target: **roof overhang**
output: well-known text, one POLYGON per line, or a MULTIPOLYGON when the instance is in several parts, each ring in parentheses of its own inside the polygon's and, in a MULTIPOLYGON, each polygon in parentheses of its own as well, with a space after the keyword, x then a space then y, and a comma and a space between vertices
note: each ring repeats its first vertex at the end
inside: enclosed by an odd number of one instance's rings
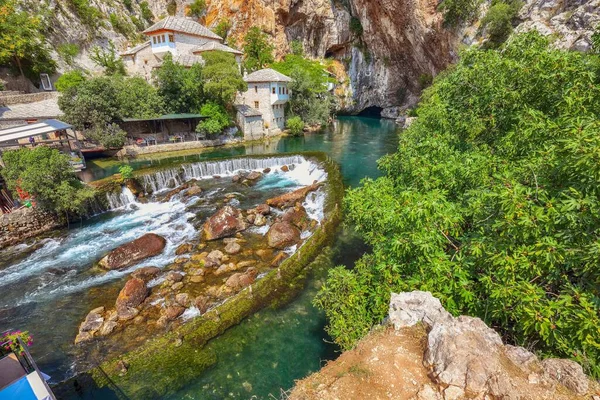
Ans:
POLYGON ((50 119, 37 123, 7 128, 0 131, 0 143, 46 134, 73 128, 73 126, 58 120, 50 119))

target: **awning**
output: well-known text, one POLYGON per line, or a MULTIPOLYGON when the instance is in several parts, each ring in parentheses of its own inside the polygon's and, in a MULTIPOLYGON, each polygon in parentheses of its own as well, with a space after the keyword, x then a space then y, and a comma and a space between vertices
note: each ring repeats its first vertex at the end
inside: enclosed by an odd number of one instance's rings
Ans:
POLYGON ((159 117, 151 118, 124 118, 122 122, 136 122, 157 121, 171 120, 190 119, 196 119, 207 118, 200 114, 183 113, 181 114, 171 114, 163 115, 159 117))
POLYGON ((0 130, 0 143, 36 136, 42 135, 73 128, 72 126, 61 121, 50 119, 39 123, 17 126, 0 130))

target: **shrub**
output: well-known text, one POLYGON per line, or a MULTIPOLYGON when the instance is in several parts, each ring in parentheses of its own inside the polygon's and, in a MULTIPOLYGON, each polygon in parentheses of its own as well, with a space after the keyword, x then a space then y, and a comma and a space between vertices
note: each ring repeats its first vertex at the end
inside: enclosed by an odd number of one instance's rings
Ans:
POLYGON ((111 123, 106 125, 95 125, 90 129, 83 131, 86 138, 97 143, 106 149, 117 149, 122 147, 125 143, 127 134, 115 123, 111 123))
POLYGON ((229 32, 232 26, 228 19, 223 18, 220 21, 214 29, 214 33, 222 37, 224 41, 226 41, 228 37, 229 32))
POLYGON ((131 23, 120 17, 114 13, 109 14, 109 19, 112 26, 117 33, 119 33, 127 38, 133 38, 135 35, 135 30, 131 23))
POLYGON ((201 18, 204 14, 206 10, 206 1, 204 0, 195 0, 190 4, 189 5, 186 14, 189 16, 197 18, 201 18))
POLYGON ((205 64, 202 72, 202 76, 204 80, 204 93, 207 100, 221 104, 229 108, 233 103, 238 92, 245 92, 247 89, 247 85, 242 76, 237 62, 233 54, 220 51, 203 52, 203 57, 205 64))
POLYGON ((424 73, 419 76, 419 85, 421 88, 425 88, 429 86, 430 86, 433 81, 433 78, 431 74, 424 73))
POLYGON ((154 20, 154 16, 151 10, 147 1, 142 1, 140 4, 141 15, 143 19, 149 23, 152 23, 154 20))
POLYGON ((171 0, 168 4, 166 9, 167 9, 168 16, 169 15, 174 16, 177 12, 177 3, 175 0, 171 0))
POLYGON ((88 0, 68 0, 67 3, 73 12, 79 17, 83 24, 89 28, 94 29, 98 28, 100 22, 102 18, 102 14, 98 9, 93 6, 90 6, 88 0))
POLYGON ((105 69, 104 70, 105 74, 110 75, 120 74, 121 75, 125 75, 126 71, 124 63, 121 57, 117 53, 113 42, 110 41, 107 48, 102 48, 98 46, 91 49, 90 59, 97 65, 105 69))
POLYGON ((73 65, 75 57, 79 54, 80 50, 79 45, 72 43, 63 43, 57 46, 57 51, 58 53, 68 65, 73 65))
POLYGON ((600 298, 597 244, 600 233, 600 187, 597 183, 600 169, 597 156, 600 152, 600 89, 597 72, 590 55, 554 49, 537 32, 514 36, 497 51, 470 49, 462 53, 459 63, 440 77, 427 89, 417 110, 418 119, 402 134, 397 152, 378 161, 384 176, 375 180, 365 180, 360 188, 349 190, 343 203, 349 220, 373 250, 349 270, 340 267, 332 271, 315 302, 328 313, 329 331, 344 348, 352 346, 360 335, 386 316, 391 292, 421 290, 433 292, 451 313, 475 315, 500 331, 505 339, 515 344, 528 346, 543 354, 574 359, 595 377, 600 376, 600 298))
POLYGON ((298 40, 293 40, 290 44, 290 48, 291 54, 298 56, 303 56, 304 54, 304 48, 302 42, 298 40))
POLYGON ((443 0, 438 7, 440 11, 444 14, 444 21, 447 26, 456 27, 463 23, 472 21, 477 15, 481 2, 481 0, 443 0))
POLYGON ((129 165, 123 165, 119 167, 119 175, 120 173, 122 179, 124 179, 124 180, 133 178, 133 168, 129 165))
POLYGON ((212 136, 217 135, 223 132, 225 128, 229 127, 231 124, 231 120, 227 111, 223 106, 213 102, 208 102, 200 109, 200 114, 208 118, 200 122, 197 126, 196 131, 200 133, 204 133, 212 136))
POLYGON ((350 30, 355 36, 360 37, 364 34, 364 29, 361 22, 358 18, 353 16, 350 20, 350 30))
POLYGON ((506 41, 513 29, 512 23, 517 15, 519 10, 522 5, 521 1, 515 1, 511 3, 503 2, 494 2, 482 20, 482 25, 485 29, 491 43, 495 46, 497 46, 506 41))
POLYGON ((58 92, 65 92, 72 88, 75 88, 82 84, 86 80, 85 76, 82 71, 76 70, 71 71, 67 72, 59 77, 57 81, 55 82, 55 86, 58 92))
POLYGON ((286 122, 286 127, 290 130, 291 134, 295 136, 299 136, 303 133, 305 126, 305 125, 301 118, 297 116, 296 116, 289 118, 286 122))

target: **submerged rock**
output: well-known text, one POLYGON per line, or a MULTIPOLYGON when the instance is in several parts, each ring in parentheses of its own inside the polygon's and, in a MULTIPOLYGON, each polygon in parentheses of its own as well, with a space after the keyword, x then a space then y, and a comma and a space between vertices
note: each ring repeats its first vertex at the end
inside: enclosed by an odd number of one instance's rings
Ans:
POLYGON ((251 267, 244 273, 238 273, 234 274, 227 280, 225 285, 232 290, 237 291, 242 289, 252 284, 255 280, 258 275, 258 271, 255 267, 251 267))
POLYGON ((149 233, 129 243, 123 245, 112 251, 99 262, 100 266, 109 270, 122 269, 135 264, 141 260, 161 254, 166 245, 166 240, 162 237, 153 233, 149 233))
POLYGON ((151 280, 157 276, 160 272, 160 268, 151 266, 147 266, 149 267, 143 267, 135 270, 131 275, 131 277, 141 279, 146 282, 150 281, 151 280))
POLYGON ((282 249, 286 248, 299 242, 301 234, 299 230, 289 222, 284 221, 280 222, 277 222, 272 225, 267 234, 268 245, 273 248, 282 249))
POLYGON ((178 256, 191 252, 193 248, 193 245, 190 243, 186 243, 181 245, 176 249, 175 254, 178 256))
POLYGON ((164 309, 164 315, 168 321, 173 321, 185 312, 185 308, 179 305, 173 305, 164 309))
POLYGON ((225 206, 219 210, 204 223, 204 233, 207 240, 214 240, 231 236, 246 229, 246 224, 240 210, 231 206, 225 206))
POLYGON ((302 202, 310 192, 316 191, 322 185, 316 181, 311 185, 276 197, 267 200, 267 205, 281 209, 289 207, 294 205, 298 202, 302 202))
POLYGON ((238 243, 234 242, 233 243, 229 243, 225 248, 225 252, 229 254, 236 254, 240 252, 241 251, 241 247, 238 243))

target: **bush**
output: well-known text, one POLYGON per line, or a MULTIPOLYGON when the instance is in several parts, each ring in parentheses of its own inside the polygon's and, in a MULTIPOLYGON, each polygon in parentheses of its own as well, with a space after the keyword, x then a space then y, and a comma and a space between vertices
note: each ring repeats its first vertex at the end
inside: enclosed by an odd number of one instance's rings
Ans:
POLYGON ((237 93, 247 91, 247 84, 244 80, 237 62, 233 54, 220 51, 203 52, 203 57, 205 64, 202 73, 202 77, 204 81, 204 94, 207 100, 221 104, 229 108, 234 103, 237 93))
POLYGON ((204 102, 204 91, 203 66, 198 63, 189 68, 173 61, 171 54, 169 52, 163 59, 162 67, 155 70, 153 76, 159 95, 163 99, 166 113, 196 113, 200 108, 204 102))
POLYGON ((364 31, 361 21, 356 17, 352 16, 350 20, 350 30, 355 36, 360 37, 363 35, 364 31))
POLYGON ((349 190, 343 203, 348 217, 373 251, 358 262, 353 270, 334 269, 315 302, 327 312, 330 332, 341 346, 350 348, 363 333, 386 316, 391 292, 421 290, 433 292, 451 313, 479 316, 510 342, 532 348, 545 355, 571 358, 581 363, 594 377, 600 376, 600 298, 597 244, 600 233, 600 164, 596 155, 600 153, 600 88, 598 75, 590 55, 550 48, 547 40, 535 32, 511 37, 499 51, 470 49, 462 53, 459 63, 440 77, 426 90, 417 111, 418 119, 402 134, 397 152, 378 161, 384 176, 375 180, 365 180, 360 188, 349 190))
POLYGON ((201 18, 204 14, 206 10, 206 1, 204 0, 195 0, 190 4, 189 5, 186 14, 189 16, 197 18, 201 18))
POLYGON ((177 13, 177 3, 175 0, 171 0, 168 4, 166 10, 167 8, 167 11, 168 15, 173 16, 177 13))
POLYGON ((90 59, 97 65, 103 68, 106 75, 113 75, 117 74, 122 75, 126 75, 126 71, 124 63, 121 57, 117 53, 113 42, 110 41, 107 48, 102 48, 98 46, 91 49, 90 59))
POLYGON ((119 175, 120 173, 122 179, 124 179, 124 180, 133 178, 133 169, 131 166, 127 165, 123 165, 119 167, 119 175))
POLYGON ((69 43, 64 43, 57 46, 57 51, 58 53, 68 65, 73 65, 75 57, 79 54, 80 50, 79 46, 77 44, 69 43))
POLYGON ((67 214, 81 214, 85 212, 87 202, 94 196, 94 191, 80 182, 73 172, 68 156, 46 146, 38 146, 32 149, 24 148, 3 153, 3 159, 5 166, 0 172, 4 178, 8 187, 13 193, 17 194, 17 188, 31 195, 36 203, 43 208, 61 215, 67 214))
POLYGON ((513 1, 512 3, 502 2, 493 2, 492 5, 482 20, 482 25, 485 29, 490 42, 493 46, 497 46, 503 43, 509 36, 513 29, 512 23, 522 5, 521 1, 513 1))
POLYGON ((223 18, 220 21, 214 29, 214 33, 222 37, 224 41, 226 41, 228 37, 229 32, 232 26, 228 19, 223 18))
POLYGON ((302 42, 298 40, 293 40, 290 44, 290 48, 291 54, 298 56, 303 56, 304 52, 304 48, 302 42))
POLYGON ((248 71, 253 72, 261 69, 274 62, 273 52, 274 48, 266 33, 265 33, 258 27, 254 26, 249 29, 244 39, 244 44, 243 48, 245 55, 245 67, 248 71))
POLYGON ((109 16, 110 22, 115 31, 120 34, 127 38, 131 38, 135 37, 136 31, 133 25, 124 19, 123 19, 116 14, 112 12, 109 16))
POLYGON ((481 0, 443 0, 438 8, 444 15, 444 21, 447 26, 456 27, 463 23, 472 21, 477 15, 481 2, 481 0))
POLYGON ((111 123, 104 126, 100 125, 95 125, 90 129, 83 131, 86 138, 97 143, 106 149, 119 149, 125 144, 127 133, 121 129, 117 123, 111 123))
POLYGON ((290 118, 286 121, 286 125, 287 129, 289 129, 292 135, 297 136, 301 135, 304 131, 305 125, 301 118, 297 116, 293 116, 295 117, 290 118))
POLYGON ((421 88, 425 88, 431 85, 433 81, 433 78, 431 74, 424 73, 419 76, 419 85, 421 88))
POLYGON ((196 131, 200 133, 204 133, 212 136, 217 135, 223 132, 225 128, 229 127, 231 124, 231 120, 227 111, 223 106, 213 102, 209 102, 201 107, 200 114, 203 116, 208 118, 200 122, 197 126, 196 131))
POLYGON ((100 22, 102 18, 101 12, 96 8, 94 6, 90 6, 88 0, 68 0, 67 3, 73 12, 79 17, 83 24, 89 28, 94 29, 98 28, 100 22))
POLYGON ((147 1, 142 1, 140 4, 141 15, 143 19, 149 23, 152 23, 154 20, 154 16, 151 10, 147 1))
POLYGON ((67 91, 72 88, 75 88, 82 84, 86 80, 85 76, 82 71, 76 70, 71 71, 67 72, 59 77, 57 81, 55 82, 55 86, 57 91, 62 93, 67 91))

